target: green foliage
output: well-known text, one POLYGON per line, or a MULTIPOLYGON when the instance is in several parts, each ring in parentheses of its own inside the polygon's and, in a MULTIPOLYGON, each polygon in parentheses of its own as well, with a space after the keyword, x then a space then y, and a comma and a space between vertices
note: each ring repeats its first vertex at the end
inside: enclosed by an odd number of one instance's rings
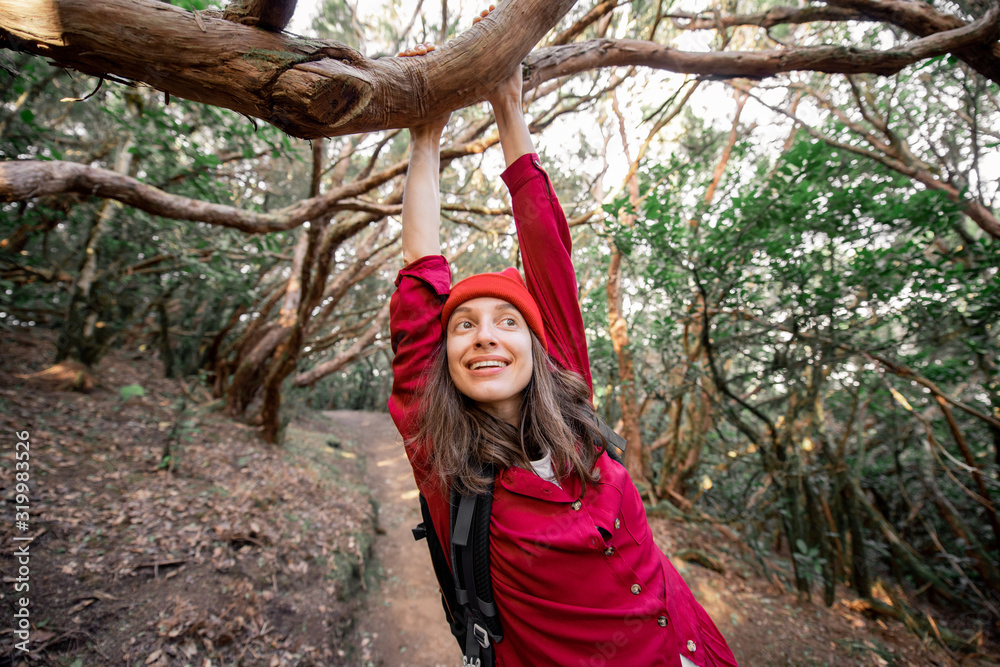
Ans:
POLYGON ((146 394, 145 390, 140 384, 133 384, 120 387, 119 392, 122 401, 126 401, 134 397, 144 397, 146 394))
POLYGON ((170 4, 190 10, 195 11, 203 10, 211 7, 214 8, 221 7, 224 3, 220 0, 167 0, 170 4))
POLYGON ((818 580, 822 573, 823 565, 827 562, 820 555, 818 547, 809 547, 804 540, 800 539, 796 541, 796 551, 793 555, 801 570, 806 574, 806 578, 812 580, 818 580))
MULTIPOLYGON (((112 168, 125 139, 130 139, 134 177, 171 193, 210 203, 237 203, 248 210, 282 205, 301 197, 302 182, 293 183, 283 157, 293 157, 288 138, 271 126, 256 127, 238 113, 174 98, 169 103, 158 93, 105 83, 92 98, 74 103, 60 100, 81 98, 97 88, 97 80, 50 67, 40 59, 25 58, 17 62, 17 77, 1 74, 3 102, 25 104, 20 112, 1 117, 0 155, 6 158, 71 160, 112 168), (270 172, 255 167, 256 156, 263 156, 296 187, 269 190, 270 172)), ((88 364, 96 363, 121 335, 146 317, 159 298, 168 300, 169 325, 191 333, 173 337, 178 373, 196 373, 206 349, 204 336, 221 328, 235 308, 249 305, 256 294, 255 280, 274 261, 264 255, 284 252, 286 236, 249 237, 240 232, 201 223, 171 221, 111 205, 111 219, 97 243, 97 271, 88 302, 81 305, 99 321, 91 343, 72 354, 88 364)), ((80 340, 84 327, 62 319, 70 303, 71 285, 54 279, 60 274, 71 280, 82 266, 87 239, 103 209, 101 201, 80 197, 60 197, 2 206, 0 238, 25 237, 20 247, 0 246, 0 264, 12 287, 0 290, 0 321, 10 325, 38 324, 62 329, 66 338, 80 340)))
MULTIPOLYGON (((822 489, 835 490, 830 504, 839 502, 829 466, 847 465, 877 508, 923 553, 934 553, 943 541, 949 555, 971 567, 966 544, 940 516, 925 519, 920 530, 906 523, 927 491, 929 471, 951 468, 939 490, 973 525, 986 526, 986 512, 952 481, 969 473, 950 465, 961 457, 929 391, 896 375, 876 357, 904 365, 985 414, 995 414, 1000 404, 992 361, 1000 352, 1000 255, 987 238, 968 236, 960 207, 938 191, 916 190, 902 175, 802 136, 772 172, 764 164, 747 184, 709 206, 690 194, 699 188, 698 171, 680 157, 642 173, 644 202, 634 228, 611 225, 618 246, 627 252, 649 299, 657 295, 654 339, 662 346, 660 378, 681 358, 679 324, 699 328, 708 320, 711 358, 692 368, 689 381, 725 387, 701 462, 723 478, 706 501, 735 516, 745 515, 759 475, 800 475, 822 489), (835 442, 846 444, 846 461, 837 463, 835 442), (944 454, 927 446, 927 437, 948 445, 944 454), (927 426, 913 415, 932 414, 927 426)), ((793 490, 773 508, 796 547, 793 554, 800 577, 817 577, 824 564, 815 537, 806 536, 805 501, 793 490)), ((977 464, 993 476, 993 436, 982 421, 956 413, 977 464)), ((873 525, 872 549, 888 568, 894 557, 873 525)), ((628 208, 623 199, 606 208, 609 215, 628 208)), ((664 423, 646 419, 654 439, 664 423)), ((782 495, 756 497, 764 508, 782 495)), ((944 567, 938 576, 951 581, 955 572, 944 567)), ((648 392, 659 390, 647 372, 648 392)), ((652 371, 658 360, 646 353, 652 371)))

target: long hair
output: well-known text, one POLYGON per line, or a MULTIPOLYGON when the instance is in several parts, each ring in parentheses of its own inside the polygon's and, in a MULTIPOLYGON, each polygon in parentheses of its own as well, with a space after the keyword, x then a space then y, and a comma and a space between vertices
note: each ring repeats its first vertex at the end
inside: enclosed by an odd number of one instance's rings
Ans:
POLYGON ((551 453, 554 475, 562 481, 575 472, 585 486, 600 479, 594 465, 607 445, 596 424, 588 386, 579 374, 561 368, 549 355, 535 334, 531 332, 533 376, 523 391, 519 428, 487 413, 457 389, 449 372, 446 346, 443 341, 427 373, 418 430, 414 440, 431 447, 431 469, 444 488, 454 486, 464 493, 481 494, 492 480, 482 475, 481 464, 493 464, 498 470, 515 466, 530 469, 530 462, 551 453))

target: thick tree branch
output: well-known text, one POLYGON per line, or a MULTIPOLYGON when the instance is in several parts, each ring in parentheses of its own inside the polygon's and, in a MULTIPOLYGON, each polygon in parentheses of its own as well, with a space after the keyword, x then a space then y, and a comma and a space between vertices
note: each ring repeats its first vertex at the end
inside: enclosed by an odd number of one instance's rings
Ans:
MULTIPOLYGON (((957 28, 966 23, 957 17, 936 10, 930 3, 917 0, 825 0, 827 5, 858 11, 876 20, 892 24, 902 28, 915 35, 924 36, 957 28)), ((955 54, 981 74, 995 82, 1000 83, 1000 47, 995 36, 992 40, 956 50, 955 54)), ((995 1, 989 13, 997 7, 995 1)), ((997 19, 993 19, 994 27, 997 19)))
MULTIPOLYGON (((398 213, 396 206, 353 199, 406 172, 408 160, 401 161, 373 174, 333 188, 323 195, 301 200, 287 207, 269 212, 248 211, 229 205, 211 203, 167 192, 111 170, 65 161, 12 161, 0 161, 0 202, 12 202, 49 195, 74 193, 116 200, 155 215, 174 219, 195 221, 237 229, 250 233, 267 233, 295 228, 307 220, 320 220, 339 210, 363 211, 383 215, 398 213)), ((494 135, 488 138, 459 144, 442 150, 442 162, 475 153, 480 153, 498 140, 494 135)))
POLYGON ((255 26, 270 31, 281 31, 288 25, 296 9, 297 0, 232 0, 223 13, 223 19, 246 25, 255 26))
POLYGON ((920 60, 979 45, 979 49, 995 40, 1000 30, 1000 5, 994 4, 986 14, 976 21, 944 32, 939 32, 884 51, 860 49, 846 46, 812 46, 753 52, 723 52, 695 53, 681 51, 645 41, 602 39, 556 47, 541 48, 532 53, 528 61, 530 75, 526 87, 530 88, 546 80, 607 66, 640 66, 718 78, 760 78, 794 70, 809 70, 830 73, 868 73, 891 75, 920 60))
MULTIPOLYGON (((957 17, 938 11, 929 3, 910 0, 826 0, 827 6, 791 7, 779 7, 760 13, 745 15, 735 15, 672 13, 665 16, 673 20, 674 27, 684 30, 722 30, 738 26, 753 25, 768 29, 777 25, 837 21, 875 21, 888 23, 902 28, 915 35, 921 37, 961 27, 965 22, 957 17)), ((989 44, 955 50, 955 54, 981 74, 994 81, 1000 82, 1000 44, 989 44)))
POLYGON ((111 76, 143 82, 171 94, 261 118, 296 137, 317 138, 408 126, 477 101, 524 59, 531 73, 526 89, 554 78, 600 67, 637 65, 714 77, 764 77, 793 70, 811 70, 834 73, 892 74, 919 60, 954 51, 987 77, 1000 82, 1000 48, 995 43, 998 26, 996 5, 982 19, 970 24, 911 0, 830 0, 834 4, 899 26, 924 37, 884 52, 829 45, 754 52, 689 53, 642 41, 601 39, 529 51, 566 12, 576 0, 507 0, 486 19, 423 58, 369 58, 341 44, 292 37, 185 10, 154 0, 49 0, 0 0, 0 45, 41 55, 64 66, 99 76, 111 76))
POLYGON ((177 96, 230 109, 268 121, 295 137, 314 138, 412 126, 422 119, 466 106, 480 99, 514 69, 552 26, 569 10, 576 0, 509 0, 472 28, 423 58, 368 58, 344 45, 277 34, 151 0, 46 0, 0 0, 0 45, 45 56, 63 66, 99 76, 109 75, 142 82, 177 96))
POLYGON ((265 233, 295 228, 307 220, 323 219, 337 209, 338 202, 364 193, 406 171, 408 161, 402 161, 364 179, 335 188, 323 195, 303 200, 284 208, 269 213, 244 210, 228 205, 211 203, 169 193, 111 170, 63 161, 0 161, 0 201, 15 201, 47 195, 66 193, 77 193, 115 200, 153 214, 172 219, 198 221, 253 233, 265 233))

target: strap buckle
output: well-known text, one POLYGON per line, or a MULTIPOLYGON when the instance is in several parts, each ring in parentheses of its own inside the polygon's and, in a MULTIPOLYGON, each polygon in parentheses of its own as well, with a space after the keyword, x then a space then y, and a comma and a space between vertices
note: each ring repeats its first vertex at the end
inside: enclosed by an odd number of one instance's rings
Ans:
POLYGON ((427 538, 427 529, 426 524, 422 522, 415 527, 411 529, 412 534, 415 541, 418 541, 427 538))
POLYGON ((490 644, 490 639, 487 630, 478 624, 474 624, 472 630, 475 637, 482 648, 489 648, 490 644))

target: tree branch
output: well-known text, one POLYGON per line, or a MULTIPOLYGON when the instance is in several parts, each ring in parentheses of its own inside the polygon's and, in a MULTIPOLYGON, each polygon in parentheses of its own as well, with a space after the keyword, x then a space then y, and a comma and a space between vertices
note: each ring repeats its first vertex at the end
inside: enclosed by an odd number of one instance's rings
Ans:
POLYGON ((233 22, 256 27, 270 31, 281 31, 288 25, 296 9, 297 0, 232 0, 226 8, 223 14, 224 19, 233 22))
POLYGON ((329 374, 335 372, 363 356, 367 348, 375 341, 377 337, 386 327, 389 317, 389 304, 388 299, 379 311, 372 324, 365 333, 356 340, 349 349, 334 357, 317 365, 308 371, 296 375, 294 379, 294 386, 299 387, 309 386, 329 374))
MULTIPOLYGON (((295 228, 307 220, 318 220, 338 210, 363 211, 383 215, 397 214, 397 207, 352 199, 404 173, 408 166, 408 160, 401 161, 373 174, 334 188, 322 195, 302 200, 284 208, 269 212, 246 211, 230 205, 211 203, 169 193, 112 170, 64 161, 0 161, 0 202, 12 202, 49 195, 75 193, 115 200, 153 214, 172 219, 196 221, 237 229, 250 233, 267 233, 295 228)), ((487 139, 458 144, 442 150, 442 162, 474 153, 480 153, 498 140, 494 135, 487 139)))
MULTIPOLYGON (((924 36, 957 28, 966 23, 957 17, 938 11, 929 3, 916 0, 826 0, 828 5, 855 10, 875 19, 900 27, 915 35, 924 36)), ((955 55, 967 63, 982 75, 1000 84, 1000 44, 995 43, 995 36, 992 42, 955 50, 955 55)), ((994 1, 993 6, 988 14, 997 6, 994 1)))
POLYGON ((26 12, 23 0, 0 0, 0 45, 41 55, 67 67, 95 75, 111 75, 145 83, 176 96, 231 109, 269 122, 295 137, 314 138, 409 126, 480 100, 519 64, 539 40, 569 9, 576 0, 509 0, 476 25, 423 58, 367 58, 347 46, 333 42, 303 39, 266 31, 151 0, 58 0, 31 4, 26 12))
POLYGON ((636 65, 713 77, 764 77, 796 69, 826 72, 892 74, 919 60, 954 51, 984 75, 1000 83, 1000 47, 995 44, 998 28, 996 4, 976 22, 968 23, 911 0, 833 0, 833 4, 897 25, 923 37, 885 52, 829 45, 751 52, 691 53, 644 41, 600 39, 530 51, 576 0, 508 0, 481 22, 422 58, 367 58, 345 45, 278 34, 150 0, 57 0, 33 4, 25 12, 23 0, 0 0, 0 45, 40 55, 82 72, 139 81, 176 96, 231 109, 269 122, 295 137, 313 138, 411 126, 478 101, 523 60, 531 73, 526 89, 551 79, 601 67, 636 65))
POLYGON ((812 6, 808 7, 780 7, 756 14, 724 16, 713 13, 671 13, 663 16, 672 20, 674 27, 681 30, 720 30, 739 26, 752 25, 766 29, 785 24, 798 24, 814 22, 843 21, 851 20, 858 21, 876 21, 860 11, 851 9, 828 6, 812 6))
POLYGON ((568 44, 585 31, 589 26, 614 10, 618 5, 618 0, 605 0, 599 3, 567 29, 554 37, 549 45, 554 46, 568 44))
POLYGON ((253 233, 264 233, 293 229, 308 220, 317 220, 335 211, 339 201, 361 194, 406 171, 407 161, 395 164, 369 177, 331 190, 323 195, 303 200, 272 212, 260 212, 244 210, 228 205, 211 203, 169 193, 111 170, 63 161, 27 161, 0 162, 0 201, 17 201, 41 196, 73 192, 115 200, 153 214, 172 219, 198 221, 253 233))
MULTIPOLYGON (((600 39, 563 46, 541 48, 532 53, 527 63, 530 74, 525 87, 530 88, 550 79, 608 66, 640 66, 717 78, 761 78, 788 71, 801 70, 846 74, 869 73, 884 75, 895 74, 905 67, 921 60, 991 42, 1000 34, 1000 5, 994 4, 986 14, 975 22, 917 39, 902 45, 882 51, 830 45, 799 47, 753 52, 720 52, 698 53, 681 51, 650 42, 635 40, 600 39)), ((1000 68, 994 80, 1000 83, 1000 68)))
POLYGON ((877 150, 869 150, 833 139, 804 122, 794 113, 768 103, 753 92, 750 86, 737 82, 729 82, 733 87, 752 96, 762 105, 791 119, 811 136, 824 142, 828 145, 874 160, 930 188, 944 192, 950 200, 960 204, 964 213, 985 232, 994 238, 1000 239, 1000 224, 993 212, 982 203, 969 197, 963 197, 961 191, 954 185, 937 177, 932 172, 930 166, 916 158, 900 140, 886 142, 852 121, 843 110, 815 91, 801 87, 815 97, 823 107, 830 111, 845 125, 877 150))

